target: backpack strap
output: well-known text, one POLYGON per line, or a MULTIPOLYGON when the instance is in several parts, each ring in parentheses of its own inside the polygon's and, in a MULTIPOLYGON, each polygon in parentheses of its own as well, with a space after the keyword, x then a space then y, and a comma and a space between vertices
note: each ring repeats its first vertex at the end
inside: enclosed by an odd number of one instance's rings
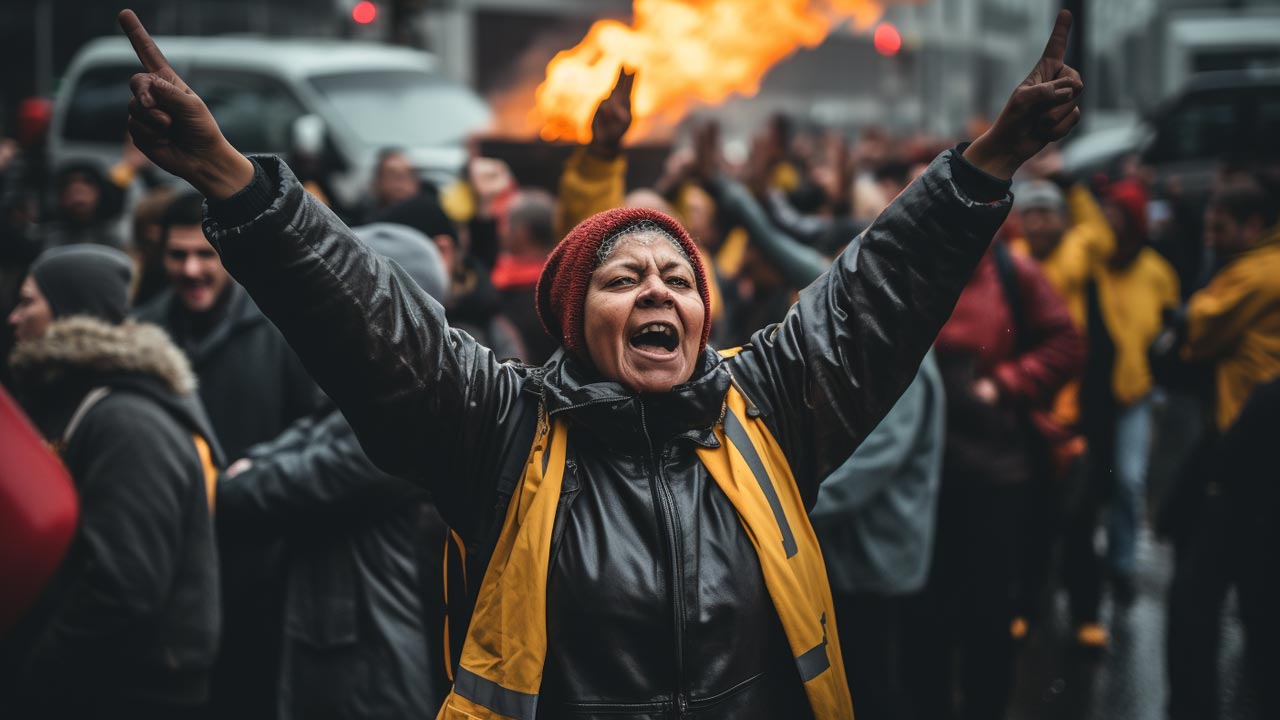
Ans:
POLYGON ((110 394, 110 387, 101 386, 93 389, 84 397, 69 421, 60 440, 64 448, 69 443, 78 428, 91 409, 110 394))
POLYGON ((1001 239, 992 244, 992 250, 999 280, 1005 300, 1011 314, 1016 346, 1020 353, 1025 352, 1031 345, 1023 300, 1012 255, 1007 246, 1001 239))
POLYGON ((197 433, 192 435, 194 445, 201 464, 209 512, 213 515, 215 508, 216 492, 219 473, 213 458, 211 447, 207 440, 201 435, 197 433))

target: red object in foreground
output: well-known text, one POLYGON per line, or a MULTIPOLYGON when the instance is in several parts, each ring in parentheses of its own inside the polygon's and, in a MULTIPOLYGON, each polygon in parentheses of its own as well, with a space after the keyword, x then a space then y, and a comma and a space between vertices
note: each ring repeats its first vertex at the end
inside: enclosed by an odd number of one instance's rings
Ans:
POLYGON ((363 24, 367 24, 371 23, 376 19, 377 11, 377 7, 374 2, 367 0, 362 0, 353 7, 352 12, 352 18, 356 23, 363 24))
POLYGON ((8 632, 36 600, 58 568, 74 536, 78 520, 78 497, 68 472, 6 391, 0 386, 0 580, 0 636, 8 632))
POLYGON ((900 33, 894 25, 888 22, 879 24, 874 32, 873 39, 873 43, 876 51, 882 55, 889 56, 896 55, 901 48, 902 44, 902 39, 900 33))

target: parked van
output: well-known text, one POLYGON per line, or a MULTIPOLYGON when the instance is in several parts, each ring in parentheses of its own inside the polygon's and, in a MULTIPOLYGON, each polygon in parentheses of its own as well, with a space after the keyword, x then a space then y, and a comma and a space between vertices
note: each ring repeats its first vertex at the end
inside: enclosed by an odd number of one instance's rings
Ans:
MULTIPOLYGON (((159 37, 155 39, 178 74, 203 98, 230 142, 242 152, 288 155, 298 137, 322 137, 329 166, 336 169, 330 180, 337 202, 353 207, 369 184, 378 151, 390 147, 404 149, 424 179, 442 184, 457 176, 466 158, 465 137, 488 127, 492 113, 474 91, 441 75, 431 54, 405 48, 363 42, 239 37, 159 37)), ((109 166, 119 159, 127 125, 128 81, 141 68, 129 43, 124 37, 106 37, 89 42, 74 58, 58 94, 50 134, 50 158, 55 166, 71 159, 92 159, 109 166)))

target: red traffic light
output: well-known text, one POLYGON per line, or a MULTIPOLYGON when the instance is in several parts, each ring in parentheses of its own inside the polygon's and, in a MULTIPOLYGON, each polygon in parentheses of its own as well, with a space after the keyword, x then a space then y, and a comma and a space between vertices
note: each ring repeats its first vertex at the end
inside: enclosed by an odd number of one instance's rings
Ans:
POLYGON ((873 34, 873 43, 876 50, 879 54, 886 56, 891 56, 896 55, 901 48, 902 44, 902 39, 900 34, 896 27, 890 23, 886 22, 878 25, 873 34))
POLYGON ((354 6, 351 13, 353 21, 359 24, 370 24, 376 19, 377 13, 377 7, 375 3, 368 0, 363 0, 354 6))

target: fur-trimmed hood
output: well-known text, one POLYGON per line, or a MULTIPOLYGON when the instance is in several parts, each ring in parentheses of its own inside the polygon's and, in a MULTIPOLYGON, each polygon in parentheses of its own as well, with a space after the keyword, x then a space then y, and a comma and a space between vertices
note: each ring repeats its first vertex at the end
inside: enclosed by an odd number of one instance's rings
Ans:
POLYGON ((160 327, 147 323, 128 321, 115 326, 87 316, 73 316, 53 321, 44 337, 18 343, 10 358, 10 365, 18 385, 34 389, 45 388, 59 383, 81 381, 95 382, 100 378, 122 374, 150 376, 157 379, 176 395, 190 396, 196 388, 196 378, 187 359, 160 327))

